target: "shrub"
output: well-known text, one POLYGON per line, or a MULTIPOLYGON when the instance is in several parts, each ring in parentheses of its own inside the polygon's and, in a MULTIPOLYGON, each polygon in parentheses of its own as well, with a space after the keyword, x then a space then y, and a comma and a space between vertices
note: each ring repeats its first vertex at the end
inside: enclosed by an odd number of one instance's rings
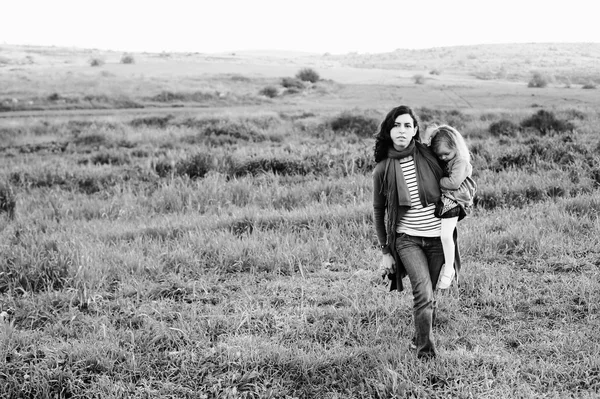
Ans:
POLYGON ((98 132, 83 132, 76 137, 72 142, 77 145, 88 146, 106 146, 110 144, 110 140, 105 134, 98 132))
POLYGON ((546 76, 538 72, 534 72, 532 77, 528 84, 528 87, 537 88, 543 88, 547 86, 549 82, 549 78, 546 76))
POLYGON ((137 118, 134 119, 129 122, 130 125, 135 127, 144 126, 148 126, 161 128, 165 128, 171 119, 175 117, 170 114, 165 116, 153 116, 137 118))
POLYGON ((197 91, 187 95, 184 95, 184 98, 189 101, 199 102, 203 102, 216 99, 217 98, 221 96, 226 96, 226 93, 212 92, 197 91))
POLYGON ((84 101, 95 102, 106 103, 110 102, 110 98, 106 95, 85 95, 83 98, 84 101))
POLYGON ((237 140, 263 141, 264 137, 252 123, 245 123, 225 120, 212 123, 203 128, 202 133, 206 136, 229 136, 237 140))
POLYGON ((113 106, 116 108, 144 108, 145 106, 133 100, 131 100, 126 97, 117 97, 117 98, 113 100, 113 106))
POLYGON ((464 128, 467 122, 470 122, 473 118, 469 115, 465 114, 459 110, 451 110, 445 111, 423 107, 418 110, 417 115, 420 121, 427 123, 433 122, 439 124, 448 124, 460 130, 464 128))
POLYGON ((100 58, 95 57, 90 60, 90 66, 95 67, 104 65, 104 60, 100 58))
POLYGON ((543 135, 553 132, 561 133, 571 131, 575 128, 570 122, 557 119, 553 113, 542 109, 535 114, 521 122, 521 126, 524 128, 531 128, 539 131, 543 135))
POLYGON ((0 213, 6 212, 10 219, 14 219, 16 204, 16 196, 11 186, 7 183, 0 182, 0 213))
POLYGON ((360 136, 370 137, 374 135, 379 125, 379 120, 350 112, 344 112, 330 121, 331 128, 335 132, 345 132, 354 133, 360 136))
POLYGON ((210 154, 204 153, 198 153, 188 158, 181 160, 175 163, 167 160, 161 160, 156 162, 153 166, 154 171, 161 177, 165 177, 173 173, 180 176, 187 176, 192 179, 203 178, 212 168, 213 162, 213 158, 210 154))
POLYGON ((437 109, 433 109, 425 107, 419 108, 417 114, 420 121, 425 122, 440 121, 442 117, 443 113, 443 112, 437 109))
POLYGON ((176 166, 176 170, 179 175, 186 175, 192 179, 203 178, 211 169, 212 161, 212 157, 210 154, 202 153, 198 153, 187 159, 182 161, 178 162, 176 166))
POLYGON ((0 284, 0 293, 11 291, 23 293, 32 292, 40 292, 52 290, 59 290, 66 286, 69 281, 70 269, 78 262, 73 252, 61 247, 56 241, 48 241, 28 248, 19 248, 1 256, 3 260, 0 264, 0 275, 4 276, 0 284))
POLYGON ((431 75, 440 75, 441 73, 441 71, 439 69, 435 68, 433 69, 428 73, 431 75))
POLYGON ((316 71, 310 68, 303 68, 296 74, 296 78, 302 81, 307 81, 313 83, 315 83, 320 80, 320 77, 316 71))
MULTIPOLYGON (((124 155, 119 153, 115 153, 104 151, 92 156, 89 160, 90 163, 94 165, 124 165, 129 163, 129 159, 124 155)), ((86 161, 81 163, 87 163, 86 161)))
POLYGON ((533 161, 530 152, 528 148, 522 148, 516 151, 512 151, 501 155, 497 158, 495 165, 493 165, 493 169, 497 172, 508 169, 513 168, 522 169, 526 166, 530 166, 533 161))
POLYGON ((424 84, 425 82, 425 77, 421 74, 417 74, 413 76, 413 80, 415 84, 424 84))
POLYGON ((251 79, 245 76, 237 74, 235 74, 231 76, 231 80, 237 82, 250 82, 251 80, 251 79))
POLYGON ((281 85, 286 88, 291 89, 302 89, 304 88, 304 84, 302 80, 298 79, 299 78, 284 77, 283 79, 282 77, 281 85))
POLYGON ((119 61, 123 64, 134 64, 135 62, 135 61, 134 57, 130 54, 124 53, 119 61))
POLYGON ((577 109, 569 109, 565 111, 565 112, 568 119, 572 119, 585 120, 587 116, 586 113, 583 112, 577 109))
POLYGON ((301 90, 297 88, 293 87, 291 87, 286 89, 284 94, 296 94, 301 92, 301 90))
POLYGON ((63 99, 62 98, 59 93, 57 93, 55 92, 48 96, 47 99, 49 101, 57 101, 61 99, 63 99))
POLYGON ((471 121, 472 117, 469 115, 465 114, 459 110, 450 110, 445 112, 445 116, 442 119, 443 122, 460 130, 464 129, 467 123, 471 121))
POLYGON ((600 201, 594 198, 586 197, 577 197, 579 198, 569 199, 565 206, 565 210, 569 213, 579 218, 585 217, 589 217, 594 220, 600 218, 600 201))
POLYGON ((582 89, 596 89, 596 87, 595 83, 591 82, 589 82, 585 84, 582 87, 582 89))
POLYGON ((184 101, 202 102, 214 99, 219 96, 218 91, 217 93, 213 92, 195 91, 197 92, 174 92, 165 90, 154 96, 147 98, 151 101, 163 102, 184 101))
POLYGON ((276 87, 272 86, 266 86, 259 91, 259 94, 265 96, 269 98, 274 98, 278 96, 278 90, 276 87))
POLYGON ((162 91, 162 92, 150 98, 150 100, 155 101, 161 102, 182 101, 186 99, 185 95, 181 93, 177 93, 169 91, 162 91))
POLYGON ((271 172, 272 173, 282 175, 306 175, 312 170, 311 165, 305 161, 288 159, 266 158, 260 158, 258 159, 252 159, 234 167, 233 172, 234 176, 255 175, 271 172))
POLYGON ((519 126, 509 120, 503 119, 498 121, 491 124, 489 128, 489 131, 491 135, 496 137, 501 136, 510 136, 514 137, 519 130, 519 126))
POLYGON ((566 165, 573 164, 578 159, 584 162, 592 156, 586 146, 579 144, 565 141, 557 143, 557 140, 552 138, 546 138, 544 139, 528 140, 530 141, 523 144, 528 144, 530 150, 531 156, 551 163, 557 165, 566 165))

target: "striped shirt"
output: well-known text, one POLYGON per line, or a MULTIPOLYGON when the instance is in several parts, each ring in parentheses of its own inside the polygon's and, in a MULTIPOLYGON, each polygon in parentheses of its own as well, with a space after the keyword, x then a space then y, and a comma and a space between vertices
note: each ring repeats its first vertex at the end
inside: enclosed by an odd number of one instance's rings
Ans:
POLYGON ((414 157, 410 156, 399 160, 410 195, 411 201, 411 206, 398 222, 396 229, 396 233, 403 233, 414 236, 423 237, 439 237, 441 233, 441 219, 434 217, 435 204, 430 204, 424 208, 421 204, 418 191, 418 186, 415 169, 414 157))

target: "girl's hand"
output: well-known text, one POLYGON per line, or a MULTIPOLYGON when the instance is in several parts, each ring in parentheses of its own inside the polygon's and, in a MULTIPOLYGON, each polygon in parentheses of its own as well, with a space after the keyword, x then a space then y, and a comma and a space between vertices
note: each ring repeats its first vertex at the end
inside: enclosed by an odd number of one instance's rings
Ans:
POLYGON ((388 275, 388 274, 392 274, 395 273, 395 261, 392 255, 390 254, 384 254, 382 255, 381 268, 382 276, 384 277, 388 275))

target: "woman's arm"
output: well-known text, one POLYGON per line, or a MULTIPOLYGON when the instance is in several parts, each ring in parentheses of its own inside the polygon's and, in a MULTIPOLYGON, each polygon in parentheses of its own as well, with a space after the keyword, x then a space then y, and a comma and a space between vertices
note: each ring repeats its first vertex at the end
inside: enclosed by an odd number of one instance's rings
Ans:
POLYGON ((373 176, 373 208, 374 226, 382 252, 381 271, 384 277, 395 272, 395 261, 387 244, 387 235, 385 223, 386 201, 387 201, 385 193, 383 189, 383 180, 384 174, 381 167, 375 169, 373 176))
POLYGON ((378 165, 373 172, 373 214, 374 226, 380 246, 383 246, 387 244, 387 236, 385 222, 386 200, 386 196, 383 187, 383 169, 378 165))

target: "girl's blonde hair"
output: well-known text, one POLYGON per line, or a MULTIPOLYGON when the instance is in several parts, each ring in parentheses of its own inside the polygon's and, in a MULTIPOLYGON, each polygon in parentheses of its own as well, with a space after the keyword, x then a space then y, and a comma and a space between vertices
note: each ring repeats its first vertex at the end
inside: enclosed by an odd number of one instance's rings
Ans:
POLYGON ((456 129, 448 125, 441 125, 436 128, 431 137, 431 148, 435 151, 440 147, 442 143, 445 143, 449 149, 456 151, 456 156, 465 159, 470 162, 470 153, 463 137, 456 129))

